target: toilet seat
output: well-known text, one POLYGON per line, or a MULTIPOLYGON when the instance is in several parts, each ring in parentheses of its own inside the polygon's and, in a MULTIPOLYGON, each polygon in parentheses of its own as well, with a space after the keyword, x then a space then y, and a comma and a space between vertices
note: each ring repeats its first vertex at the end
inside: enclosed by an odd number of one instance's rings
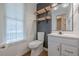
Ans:
POLYGON ((29 43, 29 48, 35 48, 40 47, 38 46, 44 42, 37 40, 35 40, 29 43))

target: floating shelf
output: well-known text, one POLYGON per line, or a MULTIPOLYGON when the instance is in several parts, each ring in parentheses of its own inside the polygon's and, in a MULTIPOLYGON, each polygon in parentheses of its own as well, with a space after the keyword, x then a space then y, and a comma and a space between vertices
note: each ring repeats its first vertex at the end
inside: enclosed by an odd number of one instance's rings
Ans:
POLYGON ((51 19, 51 16, 49 14, 52 8, 52 5, 48 5, 50 6, 47 6, 43 8, 36 11, 37 17, 37 21, 47 21, 51 19))
POLYGON ((46 19, 51 19, 51 16, 46 16, 46 19))
POLYGON ((51 6, 47 6, 46 8, 45 6, 46 11, 50 11, 52 9, 51 6))
POLYGON ((39 10, 37 11, 36 12, 37 16, 38 15, 51 11, 52 9, 53 8, 61 4, 62 3, 57 4, 57 3, 53 4, 52 4, 39 10))
POLYGON ((48 12, 52 9, 51 6, 52 5, 48 6, 37 11, 36 10, 37 15, 38 15, 48 12))
POLYGON ((46 11, 43 7, 43 9, 37 11, 37 15, 41 14, 46 13, 46 11))
POLYGON ((47 16, 39 18, 38 17, 38 21, 49 20, 51 19, 51 16, 47 16))

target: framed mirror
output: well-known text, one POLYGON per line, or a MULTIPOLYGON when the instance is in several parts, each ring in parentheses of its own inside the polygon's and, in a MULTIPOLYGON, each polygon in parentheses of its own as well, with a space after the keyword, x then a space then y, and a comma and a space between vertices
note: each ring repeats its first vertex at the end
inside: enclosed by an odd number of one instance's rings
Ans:
POLYGON ((70 3, 60 3, 62 4, 58 4, 56 7, 52 8, 52 31, 73 31, 73 18, 72 11, 73 13, 72 6, 74 4, 70 3), (55 8, 55 9, 54 10, 54 8, 55 8))

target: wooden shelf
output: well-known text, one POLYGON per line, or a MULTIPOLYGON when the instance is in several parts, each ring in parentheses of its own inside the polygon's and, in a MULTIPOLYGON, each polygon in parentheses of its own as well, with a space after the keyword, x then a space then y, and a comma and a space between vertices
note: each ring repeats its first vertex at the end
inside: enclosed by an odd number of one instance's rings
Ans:
POLYGON ((45 6, 46 11, 50 11, 52 9, 51 6, 47 6, 46 8, 45 6))
POLYGON ((38 17, 38 21, 49 20, 51 19, 51 16, 47 16, 39 18, 38 17))
POLYGON ((43 7, 43 9, 37 11, 37 15, 41 14, 46 13, 46 11, 43 7))
POLYGON ((46 19, 51 19, 51 16, 46 16, 46 19))
POLYGON ((51 5, 49 6, 48 6, 37 11, 36 10, 37 15, 38 15, 49 12, 52 8, 51 9, 51 5))
POLYGON ((47 21, 51 19, 51 15, 50 17, 49 12, 50 12, 52 8, 50 4, 49 6, 47 6, 43 8, 36 11, 37 15, 37 21, 47 21))
POLYGON ((46 13, 52 10, 52 8, 53 8, 61 4, 61 3, 53 5, 52 4, 41 9, 36 11, 37 16, 38 15, 46 13))

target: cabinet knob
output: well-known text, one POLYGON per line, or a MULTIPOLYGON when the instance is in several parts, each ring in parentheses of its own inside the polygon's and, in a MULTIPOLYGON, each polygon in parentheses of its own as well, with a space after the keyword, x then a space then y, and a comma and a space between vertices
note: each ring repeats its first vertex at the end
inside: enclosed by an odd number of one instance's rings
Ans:
POLYGON ((58 47, 58 52, 60 50, 58 47))

